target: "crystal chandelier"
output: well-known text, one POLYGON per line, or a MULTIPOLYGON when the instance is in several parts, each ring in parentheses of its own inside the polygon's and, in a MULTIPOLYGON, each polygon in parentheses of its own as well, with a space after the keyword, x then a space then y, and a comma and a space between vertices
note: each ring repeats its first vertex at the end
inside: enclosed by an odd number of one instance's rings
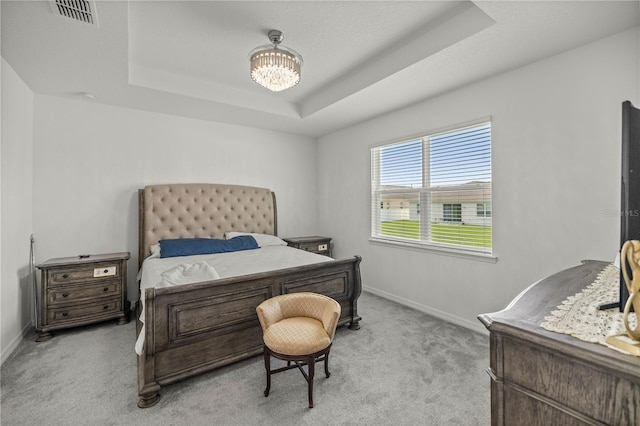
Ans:
POLYGON ((301 75, 301 69, 303 61, 301 56, 293 50, 280 45, 283 39, 283 32, 276 30, 271 30, 267 33, 272 45, 264 45, 252 50, 249 55, 251 66, 251 77, 255 82, 272 91, 277 92, 290 88, 299 83, 301 75))

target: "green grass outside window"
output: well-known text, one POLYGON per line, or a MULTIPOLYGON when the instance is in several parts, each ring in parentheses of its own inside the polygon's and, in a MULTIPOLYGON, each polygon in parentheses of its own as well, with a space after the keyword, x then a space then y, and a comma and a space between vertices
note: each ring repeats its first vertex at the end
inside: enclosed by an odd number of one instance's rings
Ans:
MULTIPOLYGON (((491 247, 492 242, 491 227, 478 225, 456 224, 431 223, 431 241, 434 242, 479 247, 491 247)), ((419 221, 405 220, 387 221, 381 223, 381 234, 384 235, 420 241, 420 225, 419 221)))

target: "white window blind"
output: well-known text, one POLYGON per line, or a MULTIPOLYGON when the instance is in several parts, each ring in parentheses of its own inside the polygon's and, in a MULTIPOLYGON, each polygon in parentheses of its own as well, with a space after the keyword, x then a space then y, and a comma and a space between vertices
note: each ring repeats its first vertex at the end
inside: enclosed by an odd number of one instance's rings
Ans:
POLYGON ((492 241, 491 174, 491 123, 481 124, 377 147, 371 149, 371 189, 372 209, 371 214, 371 236, 377 239, 425 244, 487 253, 491 253, 492 241))

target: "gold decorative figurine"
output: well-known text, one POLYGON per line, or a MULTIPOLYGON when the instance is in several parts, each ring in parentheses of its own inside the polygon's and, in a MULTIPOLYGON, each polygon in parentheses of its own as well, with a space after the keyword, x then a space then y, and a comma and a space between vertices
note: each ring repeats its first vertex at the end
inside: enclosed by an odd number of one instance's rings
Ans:
POLYGON ((637 356, 640 356, 640 321, 636 320, 635 327, 632 328, 629 318, 633 306, 637 318, 640 313, 640 241, 636 240, 628 240, 622 247, 620 259, 622 273, 629 293, 629 297, 624 307, 623 318, 624 324, 627 334, 613 336, 609 336, 606 341, 609 344, 637 356))

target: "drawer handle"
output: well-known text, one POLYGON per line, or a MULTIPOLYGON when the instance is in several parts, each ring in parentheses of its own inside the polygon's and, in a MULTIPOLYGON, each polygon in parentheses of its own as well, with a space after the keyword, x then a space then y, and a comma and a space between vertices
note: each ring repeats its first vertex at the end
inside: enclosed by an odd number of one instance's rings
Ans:
POLYGON ((493 382, 500 383, 504 381, 500 378, 498 378, 491 368, 487 368, 486 372, 490 377, 493 382))
POLYGON ((62 315, 64 317, 68 316, 68 313, 67 312, 63 312, 62 315))
POLYGON ((65 279, 69 277, 69 274, 66 274, 66 273, 62 275, 62 279, 63 278, 65 279))
POLYGON ((63 293, 62 296, 64 298, 68 297, 69 294, 67 293, 63 293))
POLYGON ((103 292, 108 292, 109 288, 108 287, 104 287, 106 288, 103 288, 103 292))
POLYGON ((105 309, 105 310, 109 308, 109 305, 105 305, 104 304, 103 309, 105 309))
POLYGON ((109 271, 109 269, 104 269, 103 273, 107 274, 109 271))

